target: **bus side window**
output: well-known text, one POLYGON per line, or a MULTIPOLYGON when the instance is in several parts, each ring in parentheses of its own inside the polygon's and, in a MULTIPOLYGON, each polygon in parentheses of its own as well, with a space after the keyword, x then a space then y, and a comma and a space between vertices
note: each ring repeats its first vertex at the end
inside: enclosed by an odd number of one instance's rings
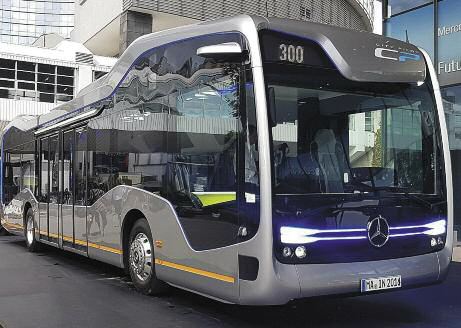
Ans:
POLYGON ((101 123, 105 121, 110 121, 107 116, 103 115, 91 121, 88 123, 88 160, 89 166, 87 185, 87 199, 88 205, 92 205, 100 198, 109 191, 109 180, 112 173, 111 162, 111 142, 112 134, 110 129, 102 129, 98 128, 101 123))
POLYGON ((21 189, 29 189, 32 194, 35 189, 36 182, 35 175, 35 142, 29 142, 22 147, 21 171, 21 189))
POLYGON ((111 144, 111 170, 108 182, 110 189, 121 184, 143 189, 161 196, 165 196, 165 185, 167 130, 167 117, 170 110, 168 106, 168 99, 169 83, 164 80, 161 73, 168 70, 161 66, 167 63, 163 57, 165 48, 161 46, 137 61, 117 90, 115 97, 114 112, 109 119, 114 131, 111 144))
POLYGON ((86 193, 87 171, 86 157, 87 141, 87 134, 86 130, 75 130, 75 159, 73 163, 74 168, 73 173, 75 177, 75 192, 74 201, 76 206, 82 206, 86 205, 86 193))
POLYGON ((240 212, 240 225, 245 228, 245 233, 239 237, 243 240, 251 239, 256 233, 259 227, 260 213, 259 155, 258 142, 258 131, 256 119, 256 114, 255 99, 251 73, 251 69, 245 70, 245 77, 246 83, 244 87, 245 99, 245 106, 241 110, 243 131, 242 136, 243 141, 241 147, 245 149, 239 153, 244 155, 243 163, 240 165, 243 169, 244 173, 240 173, 244 180, 241 190, 241 201, 239 202, 240 212))
POLYGON ((14 170, 14 166, 17 161, 17 155, 12 155, 11 150, 9 151, 5 151, 4 166, 3 186, 4 200, 5 204, 7 204, 13 199, 15 195, 14 174, 13 175, 14 170))
MULTIPOLYGON (((197 56, 197 48, 206 45, 227 42, 242 42, 239 33, 215 36, 205 36, 160 47, 136 61, 118 88, 113 98, 113 104, 106 107, 105 113, 90 121, 88 127, 88 205, 91 205, 105 193, 120 184, 143 189, 166 198, 174 205, 189 242, 194 249, 210 249, 238 243, 239 217, 237 202, 243 200, 243 181, 238 178, 243 175, 244 156, 242 138, 243 124, 240 106, 241 100, 240 63, 225 63, 197 56), (199 231, 216 231, 212 237, 204 238, 199 231)), ((257 171, 253 162, 253 173, 249 182, 257 185, 257 171)), ((252 130, 254 142, 256 130, 254 122, 252 130)))
POLYGON ((48 138, 44 138, 40 140, 40 173, 40 202, 48 202, 49 184, 49 178, 48 174, 49 166, 49 159, 48 138))
MULTIPOLYGON (((239 175, 238 165, 242 152, 238 149, 242 128, 240 117, 240 63, 217 62, 212 59, 196 56, 197 48, 209 44, 225 42, 208 36, 171 45, 166 49, 161 65, 168 68, 174 77, 168 86, 169 93, 168 104, 169 110, 168 121, 168 161, 166 170, 167 198, 175 206, 181 224, 191 247, 197 250, 211 249, 231 245, 238 242, 239 218, 238 203, 239 175)), ((163 78, 159 75, 157 81, 163 78)), ((230 41, 233 36, 229 35, 230 41)))

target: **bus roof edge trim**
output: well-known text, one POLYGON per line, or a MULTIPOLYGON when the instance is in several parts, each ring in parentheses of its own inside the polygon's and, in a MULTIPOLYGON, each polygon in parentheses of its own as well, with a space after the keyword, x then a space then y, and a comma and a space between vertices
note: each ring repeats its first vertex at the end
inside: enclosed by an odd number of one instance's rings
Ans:
POLYGON ((66 120, 62 121, 55 125, 49 126, 45 128, 40 129, 35 132, 35 135, 41 134, 50 130, 61 127, 68 124, 74 123, 78 121, 92 116, 98 112, 98 109, 94 109, 80 115, 70 118, 66 120))

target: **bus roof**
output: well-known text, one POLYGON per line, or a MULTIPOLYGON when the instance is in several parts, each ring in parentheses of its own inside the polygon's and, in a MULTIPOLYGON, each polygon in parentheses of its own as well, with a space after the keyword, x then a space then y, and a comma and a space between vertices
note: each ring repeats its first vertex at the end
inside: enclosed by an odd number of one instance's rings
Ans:
MULTIPOLYGON (((235 17, 226 18, 170 29, 145 35, 135 40, 121 56, 109 73, 80 91, 76 98, 69 102, 58 106, 49 113, 39 116, 35 129, 50 126, 91 110, 89 106, 112 95, 137 58, 150 49, 166 44, 184 39, 207 34, 234 31, 240 32, 246 36, 249 42, 258 42, 254 32, 266 29, 298 36, 312 41, 320 45, 337 68, 346 78, 357 81, 382 82, 416 82, 424 80, 426 72, 426 65, 421 52, 418 48, 411 44, 367 32, 359 31, 317 23, 277 18, 267 18, 256 16, 243 15, 235 17)), ((252 55, 252 65, 261 65, 261 57, 252 55)))

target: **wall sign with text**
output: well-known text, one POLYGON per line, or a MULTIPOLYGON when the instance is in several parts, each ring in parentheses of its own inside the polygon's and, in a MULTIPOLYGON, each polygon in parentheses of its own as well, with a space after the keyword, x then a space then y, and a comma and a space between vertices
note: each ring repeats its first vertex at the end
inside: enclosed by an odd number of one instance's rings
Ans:
POLYGON ((435 66, 439 77, 440 84, 443 86, 452 84, 461 83, 461 1, 457 0, 447 0, 439 2, 439 25, 437 29, 438 51, 438 61, 435 66))

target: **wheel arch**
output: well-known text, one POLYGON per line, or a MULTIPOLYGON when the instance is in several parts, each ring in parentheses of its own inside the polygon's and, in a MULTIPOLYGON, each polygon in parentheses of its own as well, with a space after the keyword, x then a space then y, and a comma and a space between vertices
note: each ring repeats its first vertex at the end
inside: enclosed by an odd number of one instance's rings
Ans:
POLYGON ((132 228, 136 221, 142 218, 146 218, 146 216, 141 210, 137 209, 131 209, 125 215, 122 223, 121 234, 121 240, 123 256, 122 264, 125 269, 128 268, 129 241, 129 236, 132 228))
POLYGON ((24 204, 23 217, 23 223, 24 231, 26 231, 27 224, 26 219, 27 217, 27 213, 29 209, 32 209, 32 204, 28 201, 24 204))

